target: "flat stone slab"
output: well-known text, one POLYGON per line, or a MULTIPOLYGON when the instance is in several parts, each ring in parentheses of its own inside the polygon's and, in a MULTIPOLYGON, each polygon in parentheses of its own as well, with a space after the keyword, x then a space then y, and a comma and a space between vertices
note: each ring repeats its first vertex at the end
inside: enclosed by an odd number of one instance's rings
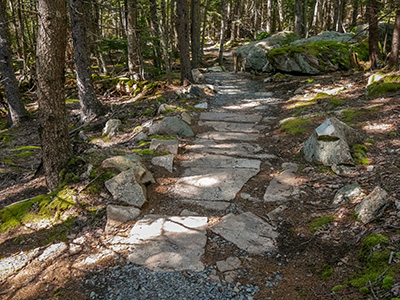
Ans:
POLYGON ((146 192, 144 188, 136 182, 134 171, 130 169, 130 170, 122 172, 116 176, 109 180, 104 183, 107 189, 112 195, 114 200, 121 201, 139 208, 146 202, 146 192))
POLYGON ((220 201, 230 201, 234 199, 236 195, 242 188, 245 183, 260 171, 257 169, 234 169, 226 168, 228 169, 218 168, 191 168, 184 171, 181 178, 178 180, 173 189, 173 193, 177 196, 181 198, 197 200, 220 201))
POLYGON ((204 248, 207 241, 206 233, 207 223, 207 217, 198 217, 194 216, 188 217, 170 217, 155 215, 148 215, 138 221, 129 233, 128 243, 134 246, 133 251, 129 254, 128 258, 132 263, 143 266, 153 270, 172 271, 190 271, 199 272, 203 270, 204 266, 200 259, 204 252, 204 248))
POLYGON ((187 160, 181 162, 181 166, 188 168, 194 168, 198 167, 205 168, 227 168, 238 169, 242 168, 249 169, 253 169, 260 170, 261 161, 252 159, 238 158, 228 156, 218 155, 207 155, 198 153, 194 153, 187 155, 187 160))
POLYGON ((224 211, 229 207, 231 203, 230 202, 220 201, 214 201, 196 200, 181 200, 181 202, 186 204, 193 205, 197 205, 209 210, 224 211))
POLYGON ((295 173, 299 167, 295 164, 285 163, 281 165, 285 170, 273 179, 269 184, 264 195, 264 201, 268 202, 287 201, 290 197, 298 195, 300 191, 298 187, 299 182, 295 173))
POLYGON ((240 123, 256 123, 260 121, 261 121, 262 117, 261 115, 252 114, 250 115, 230 113, 218 112, 202 112, 200 116, 200 120, 217 121, 237 122, 240 123))
POLYGON ((253 133, 257 133, 260 131, 259 130, 255 128, 255 124, 249 123, 236 123, 228 122, 208 121, 200 121, 198 126, 204 126, 211 127, 215 130, 217 131, 230 132, 238 132, 253 133))
POLYGON ((161 152, 163 151, 168 152, 172 154, 178 154, 179 142, 179 141, 175 139, 173 140, 164 140, 152 139, 149 149, 161 152))
POLYGON ((276 230, 272 225, 250 212, 247 212, 236 216, 232 214, 225 216, 221 222, 216 224, 210 228, 213 232, 220 235, 225 239, 234 244, 239 248, 246 251, 251 254, 258 255, 275 250, 276 248, 278 234, 276 230))
POLYGON ((206 139, 197 139, 193 145, 188 145, 186 148, 193 151, 205 153, 219 154, 223 155, 245 157, 251 158, 266 159, 275 159, 276 157, 275 155, 262 152, 264 149, 260 146, 256 144, 252 143, 253 144, 243 142, 239 143, 217 143, 214 141, 206 139))
POLYGON ((230 132, 205 132, 207 133, 200 134, 199 133, 198 138, 203 139, 208 139, 218 141, 236 140, 239 141, 257 141, 261 136, 260 134, 250 133, 230 132))
POLYGON ((106 232, 109 232, 120 225, 128 221, 136 219, 140 214, 140 210, 137 208, 129 206, 112 205, 108 205, 106 210, 107 212, 107 221, 105 229, 106 232))
POLYGON ((164 168, 170 172, 173 172, 173 168, 174 154, 172 154, 168 155, 155 157, 153 157, 151 161, 153 165, 159 166, 164 168))

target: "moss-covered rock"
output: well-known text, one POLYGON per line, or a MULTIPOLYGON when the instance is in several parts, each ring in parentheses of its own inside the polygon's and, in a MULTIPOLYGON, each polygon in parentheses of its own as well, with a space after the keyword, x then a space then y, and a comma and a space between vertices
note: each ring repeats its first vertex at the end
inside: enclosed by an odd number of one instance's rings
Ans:
POLYGON ((370 97, 388 94, 398 92, 400 91, 400 73, 397 72, 393 73, 389 73, 377 72, 369 77, 367 86, 366 91, 366 97, 370 97))

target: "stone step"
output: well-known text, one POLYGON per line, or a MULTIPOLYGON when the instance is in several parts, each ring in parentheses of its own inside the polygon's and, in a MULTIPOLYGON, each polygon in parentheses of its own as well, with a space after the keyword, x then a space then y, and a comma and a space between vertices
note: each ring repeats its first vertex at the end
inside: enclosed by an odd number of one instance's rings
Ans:
POLYGON ((260 169, 252 169, 214 168, 190 168, 185 170, 180 178, 174 186, 172 191, 178 198, 185 199, 199 200, 216 201, 230 201, 234 199, 236 195, 242 188, 247 181, 258 173, 260 169))
POLYGON ((221 132, 216 131, 212 132, 208 132, 200 134, 197 135, 198 138, 203 139, 208 139, 218 141, 236 140, 239 141, 257 141, 258 139, 262 137, 262 135, 254 133, 250 133, 230 132, 221 132))
POLYGON ((265 127, 263 126, 257 125, 250 123, 237 123, 218 121, 200 121, 198 126, 203 126, 212 127, 214 130, 222 132, 234 132, 255 133, 259 133, 259 131, 265 129, 265 127))
POLYGON ((262 120, 262 116, 257 114, 247 114, 249 115, 241 114, 230 113, 220 112, 202 112, 200 116, 200 120, 215 121, 239 122, 244 123, 256 123, 261 121, 262 120))
POLYGON ((209 155, 197 153, 191 153, 186 156, 186 160, 182 161, 181 166, 188 168, 226 168, 224 169, 230 168, 235 169, 239 168, 252 169, 260 170, 261 161, 259 160, 246 159, 220 155, 209 155))
POLYGON ((206 139, 197 139, 193 145, 186 146, 186 149, 191 151, 198 152, 216 154, 232 156, 244 157, 262 159, 275 159, 277 156, 263 152, 264 149, 260 146, 256 144, 252 144, 243 142, 239 143, 217 143, 214 141, 206 139))

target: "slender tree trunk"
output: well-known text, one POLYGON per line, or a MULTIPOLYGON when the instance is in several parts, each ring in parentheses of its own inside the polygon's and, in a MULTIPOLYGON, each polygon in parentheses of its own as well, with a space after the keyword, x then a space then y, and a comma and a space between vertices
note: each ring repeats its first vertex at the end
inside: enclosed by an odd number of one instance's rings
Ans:
POLYGON ((295 26, 294 26, 296 34, 299 36, 297 37, 304 37, 304 13, 303 0, 296 0, 295 3, 295 26))
POLYGON ((223 56, 224 48, 226 24, 225 5, 225 0, 221 0, 221 20, 220 37, 219 54, 218 59, 220 67, 221 66, 223 66, 223 56))
POLYGON ((139 35, 137 25, 137 0, 128 0, 127 3, 128 18, 127 21, 127 30, 128 52, 128 59, 129 71, 131 78, 138 81, 144 79, 143 68, 141 54, 139 35))
POLYGON ((377 4, 377 0, 369 0, 369 55, 369 60, 371 65, 371 69, 375 69, 378 67, 379 57, 379 47, 378 42, 379 38, 378 29, 377 4))
POLYGON ((151 28, 154 39, 154 56, 155 56, 154 60, 154 64, 156 68, 161 69, 161 51, 160 36, 160 32, 159 23, 157 15, 157 4, 156 0, 150 0, 151 28))
POLYGON ((319 10, 320 6, 320 0, 315 0, 315 2, 312 21, 310 28, 312 31, 313 29, 315 33, 318 33, 319 31, 317 27, 318 15, 319 10))
POLYGON ((282 16, 284 16, 283 11, 282 0, 277 0, 278 9, 279 17, 279 25, 278 29, 280 32, 283 28, 284 17, 282 16))
POLYGON ((273 32, 272 31, 272 17, 273 13, 272 6, 272 2, 271 0, 267 0, 266 5, 266 20, 265 25, 266 23, 265 31, 269 33, 273 32))
POLYGON ((209 2, 210 1, 206 0, 205 1, 203 12, 203 18, 201 42, 201 56, 205 55, 204 54, 204 48, 205 42, 206 30, 207 20, 208 8, 209 2))
POLYGON ((171 61, 169 51, 169 38, 168 40, 169 34, 168 17, 167 13, 165 0, 161 0, 162 23, 161 30, 161 42, 163 54, 164 64, 165 64, 167 80, 169 84, 172 82, 172 74, 171 61))
POLYGON ((353 0, 352 3, 353 10, 352 13, 352 19, 351 26, 354 27, 357 25, 357 21, 359 6, 359 0, 353 0))
POLYGON ((59 184, 59 173, 66 166, 72 155, 72 150, 70 142, 67 122, 67 118, 64 94, 64 73, 66 41, 67 15, 66 4, 66 0, 39 0, 39 19, 37 53, 37 69, 39 113, 41 126, 42 158, 46 179, 47 186, 51 190, 55 190, 59 184))
POLYGON ((74 54, 74 58, 76 67, 78 91, 81 109, 81 122, 84 123, 89 122, 104 113, 104 107, 96 97, 96 94, 93 85, 90 58, 90 44, 86 41, 88 40, 87 31, 85 20, 87 16, 84 9, 83 0, 69 0, 70 8, 71 27, 72 31, 74 54))
POLYGON ((201 53, 201 45, 200 36, 201 32, 200 9, 200 0, 191 0, 191 12, 190 10, 191 16, 191 41, 192 63, 192 68, 198 68, 200 63, 201 53))
POLYGON ((388 64, 390 68, 398 69, 399 63, 400 33, 400 2, 398 2, 397 5, 395 21, 395 25, 393 33, 392 44, 392 48, 388 64))
POLYGON ((3 77, 8 106, 8 125, 12 126, 16 125, 25 119, 27 119, 27 113, 21 99, 21 97, 19 92, 17 80, 16 80, 12 61, 12 57, 9 46, 9 35, 8 31, 6 13, 5 4, 5 0, 0 0, 0 71, 3 77))
POLYGON ((191 69, 190 57, 189 44, 189 27, 188 18, 189 20, 188 4, 187 0, 176 0, 177 10, 177 23, 178 43, 180 60, 181 78, 181 84, 187 85, 192 82, 191 69))

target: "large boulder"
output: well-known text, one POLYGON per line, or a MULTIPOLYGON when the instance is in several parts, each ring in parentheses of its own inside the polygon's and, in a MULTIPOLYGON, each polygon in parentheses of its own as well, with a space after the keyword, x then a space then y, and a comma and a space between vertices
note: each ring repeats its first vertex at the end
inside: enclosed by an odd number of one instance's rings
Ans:
POLYGON ((398 72, 385 73, 381 72, 377 72, 369 77, 367 86, 366 91, 366 96, 369 97, 377 96, 400 91, 400 73, 398 72))
POLYGON ((176 117, 165 117, 165 118, 158 122, 152 125, 149 129, 149 134, 152 135, 160 134, 171 135, 175 135, 186 137, 194 137, 194 134, 191 128, 188 124, 181 120, 176 117))
POLYGON ((267 57, 267 53, 271 50, 288 44, 293 41, 297 38, 296 34, 292 32, 279 32, 265 39, 258 41, 251 42, 243 46, 239 47, 233 51, 233 55, 238 59, 238 63, 244 63, 248 68, 259 71, 269 72, 269 62, 267 57))
POLYGON ((354 165, 354 160, 351 154, 350 146, 359 143, 362 139, 358 132, 344 123, 335 118, 331 118, 326 120, 323 124, 316 128, 315 132, 310 136, 304 144, 302 150, 306 160, 312 162, 321 163, 326 166, 338 165, 345 164, 354 165))
POLYGON ((241 64, 241 59, 245 60, 246 66, 256 71, 271 72, 276 71, 289 73, 318 74, 342 70, 346 70, 350 68, 351 62, 349 53, 354 45, 357 41, 352 33, 327 32, 323 32, 318 35, 305 39, 295 40, 285 44, 284 42, 291 39, 285 38, 285 33, 280 33, 264 40, 250 43, 235 50, 234 55, 237 59, 237 64, 241 64))

